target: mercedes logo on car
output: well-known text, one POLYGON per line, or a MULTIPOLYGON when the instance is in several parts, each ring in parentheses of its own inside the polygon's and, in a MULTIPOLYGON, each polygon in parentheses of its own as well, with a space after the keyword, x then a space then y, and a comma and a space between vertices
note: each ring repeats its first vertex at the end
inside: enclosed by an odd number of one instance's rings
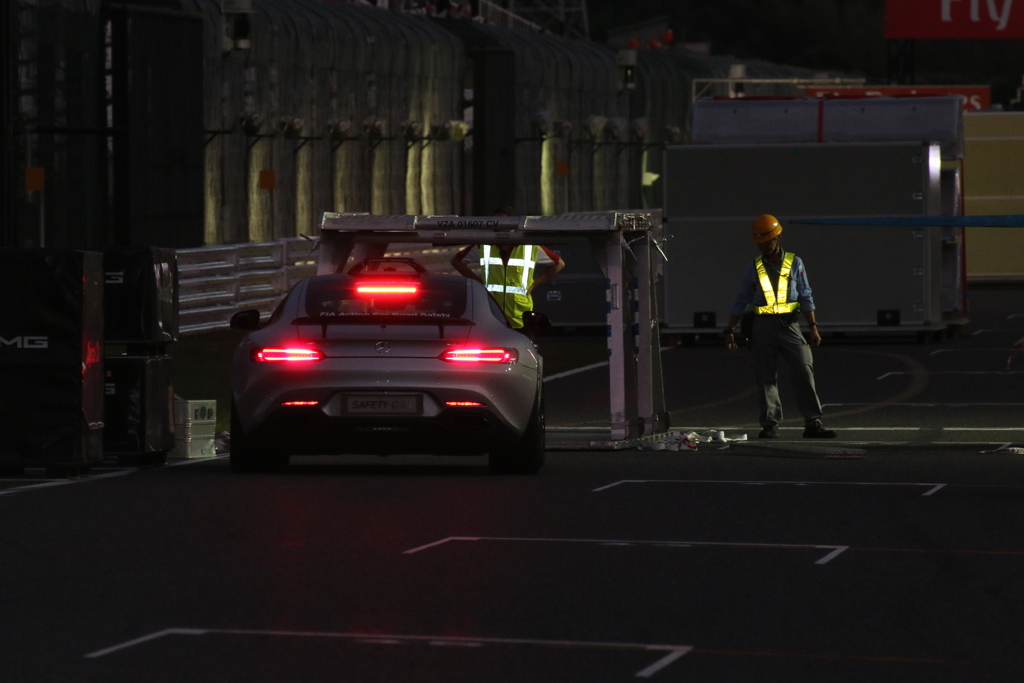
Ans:
POLYGON ((378 341, 375 345, 376 352, 380 354, 385 354, 389 352, 391 347, 389 343, 384 341, 378 341))

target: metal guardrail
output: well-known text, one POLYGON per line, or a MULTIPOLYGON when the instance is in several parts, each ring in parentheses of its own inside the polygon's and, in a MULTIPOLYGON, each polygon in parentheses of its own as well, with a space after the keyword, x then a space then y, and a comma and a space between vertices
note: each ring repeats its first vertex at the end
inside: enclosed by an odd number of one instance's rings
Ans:
MULTIPOLYGON (((177 250, 179 281, 179 335, 188 336, 228 328, 230 317, 242 309, 258 309, 264 317, 268 316, 293 285, 303 278, 315 275, 317 270, 317 253, 313 251, 315 243, 302 238, 291 238, 269 242, 205 247, 177 250)), ((441 273, 452 272, 450 261, 458 247, 404 249, 388 252, 387 256, 401 256, 415 258, 431 272, 441 273)))
POLYGON ((255 308, 268 315, 295 282, 316 273, 316 263, 312 243, 301 238, 295 238, 266 243, 242 244, 177 250, 179 279, 179 333, 183 336, 227 328, 231 316, 240 309, 255 308))

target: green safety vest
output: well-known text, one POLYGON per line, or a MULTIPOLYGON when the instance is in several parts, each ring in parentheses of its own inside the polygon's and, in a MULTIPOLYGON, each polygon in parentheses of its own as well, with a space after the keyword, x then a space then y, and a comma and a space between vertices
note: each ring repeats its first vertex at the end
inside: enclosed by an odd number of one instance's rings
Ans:
POLYGON ((499 249, 490 245, 480 245, 480 264, 482 271, 482 279, 488 292, 493 296, 514 328, 523 328, 522 316, 524 312, 533 310, 533 300, 528 291, 533 280, 536 263, 536 252, 538 248, 534 245, 517 245, 512 251, 506 265, 502 260, 499 249))
POLYGON ((756 307, 755 311, 757 315, 778 314, 790 313, 799 309, 799 302, 787 302, 789 289, 789 278, 795 254, 791 253, 785 253, 783 258, 778 283, 777 294, 772 291, 771 282, 764 264, 763 256, 755 258, 755 267, 766 302, 765 306, 756 307))

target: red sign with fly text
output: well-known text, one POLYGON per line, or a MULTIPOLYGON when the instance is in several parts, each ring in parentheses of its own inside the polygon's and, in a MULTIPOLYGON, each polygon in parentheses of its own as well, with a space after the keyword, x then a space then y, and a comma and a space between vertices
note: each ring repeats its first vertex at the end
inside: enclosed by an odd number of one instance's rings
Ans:
POLYGON ((850 86, 828 87, 804 87, 804 93, 810 97, 838 98, 875 97, 883 96, 900 97, 927 96, 961 95, 965 96, 964 111, 986 110, 991 108, 991 87, 986 85, 965 85, 963 86, 850 86))
POLYGON ((885 38, 892 39, 1007 39, 1024 38, 1024 0, 886 0, 885 11, 885 38))

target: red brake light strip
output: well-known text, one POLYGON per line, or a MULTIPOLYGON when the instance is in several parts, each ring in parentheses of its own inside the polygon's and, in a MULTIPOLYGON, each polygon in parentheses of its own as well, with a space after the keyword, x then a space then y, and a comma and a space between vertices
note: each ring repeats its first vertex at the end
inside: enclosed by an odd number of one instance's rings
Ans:
POLYGON ((376 285, 370 285, 357 285, 356 290, 358 294, 396 295, 412 295, 418 293, 418 287, 414 285, 386 285, 382 284, 376 285))
POLYGON ((322 352, 316 349, 293 347, 288 348, 266 348, 253 350, 252 359, 257 362, 313 362, 322 360, 324 356, 322 352))
POLYGON ((472 363, 513 363, 516 359, 517 355, 514 349, 494 348, 487 349, 471 348, 462 348, 458 349, 451 349, 443 353, 441 357, 444 360, 449 362, 472 363))

